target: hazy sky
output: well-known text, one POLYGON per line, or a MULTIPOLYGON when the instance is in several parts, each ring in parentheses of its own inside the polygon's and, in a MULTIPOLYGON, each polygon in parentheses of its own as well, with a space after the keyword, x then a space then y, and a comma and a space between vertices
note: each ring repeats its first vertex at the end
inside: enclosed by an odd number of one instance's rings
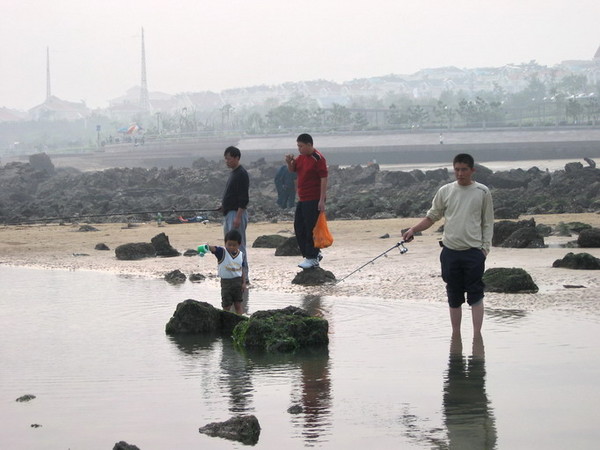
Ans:
POLYGON ((43 102, 46 94, 46 47, 50 48, 52 94, 69 101, 85 100, 90 107, 105 107, 108 99, 123 95, 127 89, 140 84, 141 26, 145 31, 148 88, 152 91, 171 93, 208 90, 219 91, 227 88, 317 79, 341 82, 357 78, 391 74, 409 74, 423 68, 453 65, 462 68, 493 66, 536 60, 539 64, 552 65, 568 59, 591 59, 600 44, 600 0, 440 0, 418 1, 394 0, 173 0, 0 0, 0 106, 26 110, 43 102))

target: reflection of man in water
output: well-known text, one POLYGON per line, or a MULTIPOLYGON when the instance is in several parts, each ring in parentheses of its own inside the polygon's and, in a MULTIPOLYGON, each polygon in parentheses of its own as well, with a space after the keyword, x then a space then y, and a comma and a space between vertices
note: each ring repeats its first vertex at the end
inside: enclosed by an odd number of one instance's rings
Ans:
POLYGON ((275 176, 274 181, 278 196, 277 203, 282 209, 290 208, 295 206, 295 195, 296 187, 295 183, 297 177, 296 173, 288 171, 287 165, 282 165, 277 172, 275 176))
POLYGON ((222 352, 221 356, 219 385, 228 389, 229 399, 229 411, 234 414, 246 414, 252 410, 252 400, 254 391, 254 387, 252 381, 252 369, 245 357, 236 350, 230 340, 222 339, 222 352))
POLYGON ((476 334, 473 340, 472 356, 467 361, 462 352, 462 343, 460 334, 453 334, 451 342, 448 369, 444 385, 443 405, 450 449, 495 449, 497 438, 493 413, 485 389, 485 365, 483 340, 480 334, 476 334))
POLYGON ((302 416, 297 417, 299 422, 303 417, 302 434, 306 446, 313 446, 327 441, 326 436, 331 434, 332 421, 331 416, 331 383, 328 351, 327 347, 308 349, 296 355, 300 370, 299 386, 293 395, 302 407, 302 416))

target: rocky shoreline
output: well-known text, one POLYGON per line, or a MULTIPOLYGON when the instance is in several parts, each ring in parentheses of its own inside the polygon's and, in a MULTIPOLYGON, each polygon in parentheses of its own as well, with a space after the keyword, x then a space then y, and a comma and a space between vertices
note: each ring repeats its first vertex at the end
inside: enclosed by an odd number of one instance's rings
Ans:
MULTIPOLYGON (((51 221, 75 222, 88 221, 93 216, 93 222, 132 222, 153 220, 159 211, 166 218, 207 216, 216 219, 218 214, 205 211, 216 208, 219 204, 229 171, 221 161, 196 160, 190 168, 114 168, 93 172, 83 172, 73 168, 56 168, 48 156, 43 153, 30 156, 28 163, 12 162, 0 167, 0 222, 6 224, 51 221)), ((329 220, 375 219, 422 216, 429 208, 432 196, 441 185, 453 180, 453 175, 448 169, 399 171, 382 171, 377 163, 366 166, 358 165, 344 168, 330 164, 327 212, 329 220)), ((497 219, 513 219, 526 214, 555 214, 595 212, 600 210, 600 172, 592 159, 584 162, 570 162, 561 170, 550 172, 535 168, 495 172, 481 165, 477 166, 476 179, 491 188, 497 219)), ((277 205, 273 178, 281 163, 260 159, 244 164, 251 177, 249 214, 253 222, 265 222, 291 218, 294 210, 281 210, 277 205)))

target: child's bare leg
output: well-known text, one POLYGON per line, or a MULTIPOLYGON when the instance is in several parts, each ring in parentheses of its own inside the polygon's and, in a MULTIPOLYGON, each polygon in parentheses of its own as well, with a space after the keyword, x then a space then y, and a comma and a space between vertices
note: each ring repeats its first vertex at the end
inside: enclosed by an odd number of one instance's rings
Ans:
POLYGON ((242 315, 243 313, 243 307, 242 302, 234 302, 235 313, 239 315, 242 315))

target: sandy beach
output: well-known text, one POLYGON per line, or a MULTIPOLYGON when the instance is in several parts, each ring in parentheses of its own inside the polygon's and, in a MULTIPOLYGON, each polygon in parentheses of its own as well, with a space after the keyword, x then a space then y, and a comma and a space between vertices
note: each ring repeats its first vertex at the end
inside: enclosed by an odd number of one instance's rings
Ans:
MULTIPOLYGON (((151 238, 163 231, 169 238, 171 245, 182 253, 203 243, 221 244, 222 226, 215 222, 159 226, 155 223, 125 224, 94 224, 98 231, 81 232, 79 224, 66 224, 5 226, 0 229, 0 264, 45 269, 101 271, 123 275, 158 278, 177 268, 186 274, 201 273, 208 278, 197 286, 200 294, 203 283, 217 287, 216 264, 214 257, 190 257, 154 258, 135 261, 116 260, 114 249, 121 244, 137 242, 150 242, 151 238), (97 243, 107 244, 109 251, 94 250, 97 243)), ((439 269, 437 241, 441 238, 437 224, 406 246, 410 250, 402 255, 396 248, 340 283, 313 287, 295 285, 291 283, 299 268, 300 257, 275 257, 273 248, 249 248, 250 274, 253 292, 265 291, 334 296, 358 296, 426 302, 445 302, 445 292, 439 269)), ((559 306, 573 308, 596 309, 600 277, 598 272, 552 268, 552 263, 569 252, 585 252, 600 258, 600 249, 567 249, 560 245, 577 238, 552 236, 545 239, 548 249, 516 249, 494 248, 488 258, 487 267, 521 267, 531 275, 539 288, 538 294, 507 294, 487 293, 486 304, 494 308, 525 309, 559 306), (566 285, 584 287, 566 289, 566 285)), ((321 266, 340 279, 395 245, 401 238, 400 230, 414 224, 418 218, 352 221, 331 221, 330 227, 335 239, 334 245, 325 250, 321 266), (381 238, 388 233, 390 238, 381 238)), ((529 215, 520 219, 535 218, 536 222, 554 226, 561 222, 581 222, 600 227, 600 214, 529 215)), ((293 236, 293 222, 286 221, 275 223, 251 223, 248 227, 249 247, 258 236, 272 234, 293 236)))

